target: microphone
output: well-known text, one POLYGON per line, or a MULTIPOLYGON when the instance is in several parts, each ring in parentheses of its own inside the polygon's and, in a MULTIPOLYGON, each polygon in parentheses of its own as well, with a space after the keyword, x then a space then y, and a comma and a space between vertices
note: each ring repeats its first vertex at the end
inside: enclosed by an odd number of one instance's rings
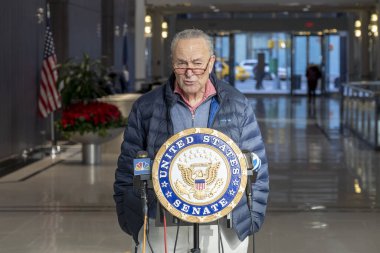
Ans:
POLYGON ((146 180, 150 180, 151 178, 151 160, 152 159, 148 158, 148 153, 145 151, 138 151, 135 159, 133 159, 134 175, 136 177, 141 181, 146 180))
MULTIPOLYGON (((246 191, 248 207, 251 212, 252 208, 252 191, 251 184, 256 181, 257 172, 261 166, 261 159, 254 153, 250 151, 246 150, 242 150, 242 152, 246 161, 247 167, 247 178, 246 191)), ((233 227, 232 220, 232 216, 230 212, 228 215, 227 213, 227 228, 231 228, 233 227)))
POLYGON ((247 200, 248 206, 250 211, 252 207, 252 191, 251 184, 256 181, 257 173, 261 166, 261 159, 254 153, 246 150, 242 150, 243 154, 245 158, 247 165, 247 183, 246 188, 247 200))
POLYGON ((147 192, 148 180, 151 184, 151 160, 152 159, 148 158, 148 153, 145 151, 138 151, 136 157, 133 161, 134 173, 133 183, 134 187, 141 190, 141 196, 144 216, 148 214, 148 207, 147 192))

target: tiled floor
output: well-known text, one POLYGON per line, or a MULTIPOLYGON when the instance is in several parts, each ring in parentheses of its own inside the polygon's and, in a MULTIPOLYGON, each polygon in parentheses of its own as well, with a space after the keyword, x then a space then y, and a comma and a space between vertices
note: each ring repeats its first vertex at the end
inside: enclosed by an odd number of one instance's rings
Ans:
MULTIPOLYGON (((380 253, 380 154, 350 135, 348 131, 339 132, 339 102, 334 99, 319 99, 312 109, 304 97, 263 96, 252 99, 265 141, 270 165, 270 177, 271 187, 268 211, 265 223, 261 231, 255 235, 255 252, 278 253, 319 253, 323 252, 340 253, 380 253)), ((112 196, 112 187, 117 154, 103 154, 103 163, 98 166, 85 166, 81 164, 80 150, 78 146, 74 146, 61 157, 57 157, 54 161, 49 158, 0 179, 0 253, 7 253, 95 253, 124 253, 130 251, 130 238, 121 232, 117 223, 112 196)))

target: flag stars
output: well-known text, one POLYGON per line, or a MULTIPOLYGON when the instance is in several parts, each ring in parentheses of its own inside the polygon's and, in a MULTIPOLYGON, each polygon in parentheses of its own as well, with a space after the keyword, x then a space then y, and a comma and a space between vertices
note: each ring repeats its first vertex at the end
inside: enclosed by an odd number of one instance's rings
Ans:
POLYGON ((172 192, 171 191, 167 191, 169 192, 165 192, 167 193, 165 194, 167 198, 173 197, 172 196, 172 192))

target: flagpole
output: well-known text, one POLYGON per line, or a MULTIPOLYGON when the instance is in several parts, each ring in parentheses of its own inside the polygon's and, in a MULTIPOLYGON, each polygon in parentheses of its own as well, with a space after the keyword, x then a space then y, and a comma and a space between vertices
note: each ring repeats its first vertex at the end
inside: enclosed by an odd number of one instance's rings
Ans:
POLYGON ((57 142, 55 136, 55 132, 54 117, 54 113, 53 111, 50 115, 51 132, 51 143, 50 156, 54 158, 56 155, 56 154, 60 152, 60 146, 57 145, 57 142))
MULTIPOLYGON (((60 148, 61 147, 57 145, 57 143, 55 135, 55 131, 54 116, 55 111, 53 111, 50 113, 50 117, 51 139, 51 144, 50 155, 53 159, 55 157, 58 152, 59 154, 60 148)), ((50 20, 50 6, 48 2, 47 1, 46 6, 47 10, 46 11, 47 20, 50 20)))

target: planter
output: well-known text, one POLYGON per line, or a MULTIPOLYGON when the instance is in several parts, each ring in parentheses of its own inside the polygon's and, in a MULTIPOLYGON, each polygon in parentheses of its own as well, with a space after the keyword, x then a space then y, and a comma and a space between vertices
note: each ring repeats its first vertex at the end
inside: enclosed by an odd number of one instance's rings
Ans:
POLYGON ((101 144, 109 141, 120 135, 120 133, 124 131, 124 128, 115 128, 107 130, 106 136, 100 136, 95 133, 86 133, 82 135, 78 133, 72 135, 70 138, 71 141, 76 142, 82 143, 82 162, 87 165, 101 164, 101 144))

